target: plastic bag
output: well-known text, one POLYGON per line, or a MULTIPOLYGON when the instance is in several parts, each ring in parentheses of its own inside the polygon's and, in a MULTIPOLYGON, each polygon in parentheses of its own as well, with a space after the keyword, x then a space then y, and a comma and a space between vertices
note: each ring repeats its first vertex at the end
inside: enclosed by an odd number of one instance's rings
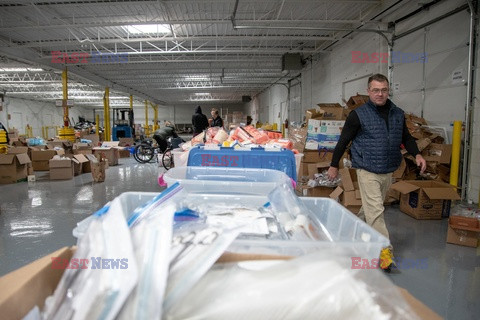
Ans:
POLYGON ((163 307, 166 313, 175 304, 183 300, 183 298, 197 282, 211 267, 215 262, 235 239, 239 231, 235 229, 231 230, 217 228, 193 223, 191 227, 185 226, 181 230, 177 230, 174 234, 171 250, 170 269, 163 307))
POLYGON ((96 218, 91 222, 84 237, 81 238, 78 248, 71 261, 77 261, 76 265, 70 263, 63 275, 52 297, 47 299, 45 310, 45 319, 113 319, 120 309, 137 282, 138 272, 129 231, 123 214, 120 200, 117 198, 112 201, 111 205, 103 208, 95 214, 96 218))
POLYGON ((232 264, 216 265, 197 283, 183 300, 174 305, 164 318, 168 320, 183 319, 247 319, 251 320, 312 319, 393 319, 418 319, 399 293, 396 287, 379 271, 353 269, 349 268, 350 258, 336 256, 331 252, 318 252, 313 254, 286 261, 255 261, 232 264))
POLYGON ((314 215, 299 199, 295 194, 293 190, 286 185, 281 185, 271 191, 268 197, 271 205, 279 222, 285 229, 291 240, 316 240, 333 241, 332 237, 326 228, 314 215))
POLYGON ((117 319, 160 319, 162 312, 162 303, 167 281, 169 266, 170 247, 172 236, 172 223, 174 214, 176 210, 176 206, 171 204, 159 206, 158 208, 147 217, 134 226, 131 230, 135 253, 139 271, 139 280, 137 285, 128 298, 121 311, 117 319))

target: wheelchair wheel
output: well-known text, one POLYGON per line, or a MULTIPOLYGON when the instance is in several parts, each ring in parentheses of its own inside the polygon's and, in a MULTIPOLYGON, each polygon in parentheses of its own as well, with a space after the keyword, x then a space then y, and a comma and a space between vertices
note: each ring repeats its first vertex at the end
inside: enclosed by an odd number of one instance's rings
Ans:
POLYGON ((162 158, 162 164, 165 169, 165 170, 169 170, 169 169, 174 167, 173 154, 171 153, 171 149, 168 149, 163 153, 162 158))
POLYGON ((136 161, 140 163, 147 163, 151 161, 154 158, 155 152, 154 148, 152 146, 144 144, 141 144, 137 146, 136 145, 135 150, 133 155, 136 161))

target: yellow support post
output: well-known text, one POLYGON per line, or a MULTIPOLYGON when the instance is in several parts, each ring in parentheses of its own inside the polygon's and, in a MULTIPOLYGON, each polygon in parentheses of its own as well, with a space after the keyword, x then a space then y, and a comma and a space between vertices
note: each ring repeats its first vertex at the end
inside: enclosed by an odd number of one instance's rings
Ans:
POLYGON ((158 105, 156 105, 154 109, 154 117, 155 129, 153 130, 157 130, 159 129, 158 118, 158 105))
POLYGON ((148 119, 148 102, 149 101, 145 100, 145 136, 149 136, 149 132, 148 119))
POLYGON ((133 109, 133 95, 130 95, 130 109, 133 109))
POLYGON ((66 66, 62 73, 62 81, 63 97, 62 104, 64 113, 63 120, 64 124, 63 124, 65 128, 70 126, 69 125, 69 112, 67 104, 68 96, 68 78, 67 70, 66 66))
POLYGON ((454 121, 453 131, 452 152, 451 164, 450 173, 450 184, 458 188, 458 177, 460 162, 461 145, 462 127, 462 121, 454 121))
POLYGON ((104 141, 110 141, 111 132, 110 123, 110 117, 109 98, 109 87, 105 87, 104 104, 104 127, 105 125, 104 134, 104 141))
POLYGON ((151 104, 153 111, 154 109, 154 118, 153 127, 153 131, 155 131, 159 128, 158 121, 158 105, 155 105, 150 102, 150 106, 151 104))
POLYGON ((98 136, 99 134, 99 130, 100 128, 99 123, 100 119, 99 114, 96 114, 95 124, 96 122, 95 127, 96 131, 95 131, 98 136))

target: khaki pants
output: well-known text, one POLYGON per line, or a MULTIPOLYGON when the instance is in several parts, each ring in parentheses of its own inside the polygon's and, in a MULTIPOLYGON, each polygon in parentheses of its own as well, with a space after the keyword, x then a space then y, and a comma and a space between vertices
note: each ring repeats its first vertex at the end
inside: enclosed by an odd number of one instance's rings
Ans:
POLYGON ((388 239, 389 239, 389 233, 386 226, 384 218, 384 206, 383 204, 387 193, 390 187, 392 179, 392 173, 384 174, 377 174, 361 169, 356 170, 362 201, 362 207, 359 212, 358 217, 364 221, 388 239))

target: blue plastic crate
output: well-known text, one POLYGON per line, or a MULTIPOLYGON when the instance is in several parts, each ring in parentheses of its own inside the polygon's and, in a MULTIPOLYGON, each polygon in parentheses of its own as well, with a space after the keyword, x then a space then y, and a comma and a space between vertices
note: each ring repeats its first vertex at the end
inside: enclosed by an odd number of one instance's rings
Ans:
POLYGON ((267 151, 263 148, 253 148, 249 150, 238 150, 228 147, 222 147, 218 150, 205 150, 203 146, 196 146, 190 150, 187 166, 200 166, 250 168, 271 169, 282 171, 296 182, 297 176, 296 163, 294 154, 291 150, 285 149, 278 151, 267 151))

